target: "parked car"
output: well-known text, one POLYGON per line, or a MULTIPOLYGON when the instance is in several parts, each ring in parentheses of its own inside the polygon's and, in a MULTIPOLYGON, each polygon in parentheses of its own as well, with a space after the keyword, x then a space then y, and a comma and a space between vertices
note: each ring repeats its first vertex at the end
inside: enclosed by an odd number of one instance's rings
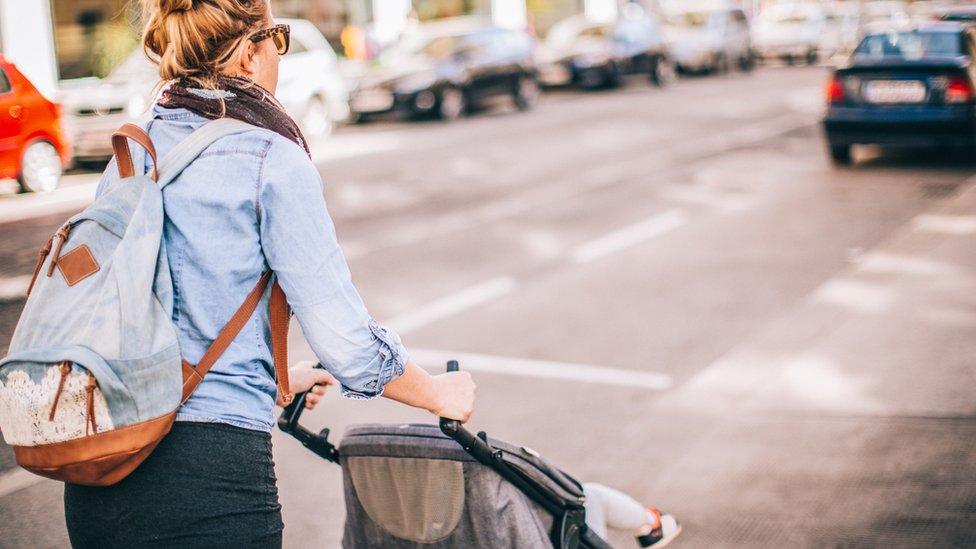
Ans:
POLYGON ((751 35, 748 21, 743 11, 737 8, 704 8, 690 10, 668 11, 666 29, 671 46, 671 50, 679 69, 688 72, 724 72, 736 66, 743 70, 750 70, 754 65, 751 35))
MULTIPOLYGON (((87 78, 63 83, 61 99, 66 109, 66 124, 75 144, 75 158, 83 161, 108 159, 111 155, 110 136, 122 123, 134 121, 143 116, 156 97, 159 78, 155 68, 138 48, 105 79, 87 78)), ((336 55, 321 33, 309 21, 294 19, 279 19, 278 22, 291 25, 290 51, 281 60, 276 96, 291 116, 296 119, 307 139, 312 142, 327 136, 335 124, 345 121, 349 117, 347 88, 339 73, 336 55)))
POLYGON ((976 108, 974 104, 974 89, 976 30, 957 23, 937 23, 911 29, 868 34, 856 48, 849 63, 832 74, 826 87, 828 107, 823 124, 831 157, 838 165, 851 163, 851 147, 856 144, 875 144, 901 146, 973 147, 976 143, 976 108))
POLYGON ((827 26, 827 17, 825 12, 818 4, 773 4, 759 13, 753 28, 753 45, 758 55, 765 60, 782 60, 791 65, 801 60, 809 64, 817 63, 820 51, 821 42, 827 26))
POLYGON ((572 16, 557 23, 550 30, 545 41, 537 50, 540 79, 544 85, 551 86, 576 85, 587 89, 617 85, 623 74, 646 74, 656 86, 665 86, 674 79, 675 67, 660 22, 638 9, 625 11, 624 16, 613 22, 594 22, 581 15, 572 16))
POLYGON ((61 106, 45 98, 17 68, 0 53, 0 179, 17 179, 23 192, 40 192, 51 191, 58 186, 64 169, 70 160, 70 149, 69 142, 61 125, 61 106))
POLYGON ((519 110, 531 109, 538 97, 539 89, 533 55, 533 41, 527 34, 483 24, 479 21, 466 19, 420 25, 416 30, 381 55, 378 62, 362 76, 350 99, 353 116, 362 119, 379 115, 418 117, 436 116, 446 120, 453 120, 466 114, 473 106, 500 98, 511 98, 519 110))
POLYGON ((944 21, 952 21, 966 23, 976 23, 976 6, 959 6, 957 7, 950 8, 941 13, 940 19, 944 21))

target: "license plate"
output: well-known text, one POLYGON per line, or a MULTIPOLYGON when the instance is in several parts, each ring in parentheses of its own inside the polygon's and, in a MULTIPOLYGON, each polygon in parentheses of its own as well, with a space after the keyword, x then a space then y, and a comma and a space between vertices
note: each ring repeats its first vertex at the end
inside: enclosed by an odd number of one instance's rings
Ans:
POLYGON ((866 83, 863 92, 865 98, 868 102, 880 104, 911 103, 918 103, 924 101, 926 96, 926 89, 924 84, 917 80, 874 80, 866 83))
POLYGON ((353 97, 351 102, 352 110, 359 112, 376 112, 389 110, 393 107, 394 101, 393 94, 389 92, 380 90, 369 90, 356 93, 353 97))

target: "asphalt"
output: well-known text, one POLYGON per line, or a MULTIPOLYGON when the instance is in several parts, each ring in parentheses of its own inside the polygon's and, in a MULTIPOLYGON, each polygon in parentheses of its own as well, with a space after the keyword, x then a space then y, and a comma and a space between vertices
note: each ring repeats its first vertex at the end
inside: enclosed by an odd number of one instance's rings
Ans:
MULTIPOLYGON (((579 478, 615 486, 676 515, 686 527, 677 547, 963 547, 976 545, 976 423, 974 414, 976 297, 976 162, 938 152, 859 151, 856 167, 838 170, 828 163, 817 124, 824 70, 816 68, 771 68, 744 75, 686 79, 664 92, 637 80, 612 93, 550 93, 532 113, 499 109, 455 123, 370 124, 343 129, 316 150, 330 208, 357 284, 376 318, 397 327, 419 363, 436 371, 445 356, 459 356, 476 374, 480 398, 470 427, 532 447, 579 478)), ((275 453, 288 547, 338 547, 344 515, 339 470, 276 432, 275 453)), ((0 547, 64 547, 59 485, 9 470, 0 474, 0 547)), ((0 283, 28 274, 37 248, 67 214, 40 209, 37 216, 0 225, 0 283)), ((353 402, 332 395, 305 420, 310 427, 330 426, 338 439, 348 424, 432 420, 388 401, 353 402)), ((0 339, 6 342, 23 301, 11 297, 0 303, 0 339)), ((311 356, 295 328, 292 358, 311 356)), ((0 444, 0 471, 10 465, 8 450, 0 444)), ((632 546, 625 536, 616 536, 617 546, 632 546)))

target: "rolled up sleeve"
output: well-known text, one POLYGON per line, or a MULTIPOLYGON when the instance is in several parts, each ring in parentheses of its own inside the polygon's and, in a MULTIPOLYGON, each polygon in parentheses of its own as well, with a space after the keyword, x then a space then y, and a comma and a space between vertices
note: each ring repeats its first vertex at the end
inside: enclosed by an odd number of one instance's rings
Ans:
POLYGON ((352 282, 349 270, 336 238, 335 229, 326 207, 321 177, 299 146, 275 135, 269 144, 263 163, 256 196, 261 243, 269 267, 274 271, 307 340, 319 361, 341 383, 343 396, 356 399, 369 399, 381 395, 386 384, 400 375, 409 359, 399 336, 372 319, 352 282))

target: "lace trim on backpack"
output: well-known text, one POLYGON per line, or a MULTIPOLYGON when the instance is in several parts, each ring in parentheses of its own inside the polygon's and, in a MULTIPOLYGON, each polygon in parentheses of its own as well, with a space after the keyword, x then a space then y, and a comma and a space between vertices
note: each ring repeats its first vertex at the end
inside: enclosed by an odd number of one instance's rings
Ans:
MULTIPOLYGON (((86 387, 89 382, 89 374, 75 367, 67 376, 58 400, 54 421, 48 419, 61 378, 61 374, 57 365, 49 368, 40 383, 34 383, 26 371, 20 370, 10 371, 5 382, 0 382, 0 429, 7 444, 21 446, 33 446, 65 441, 93 434, 89 417, 89 405, 86 387)), ((100 389, 96 388, 93 395, 94 415, 98 433, 115 429, 106 401, 100 389)))

